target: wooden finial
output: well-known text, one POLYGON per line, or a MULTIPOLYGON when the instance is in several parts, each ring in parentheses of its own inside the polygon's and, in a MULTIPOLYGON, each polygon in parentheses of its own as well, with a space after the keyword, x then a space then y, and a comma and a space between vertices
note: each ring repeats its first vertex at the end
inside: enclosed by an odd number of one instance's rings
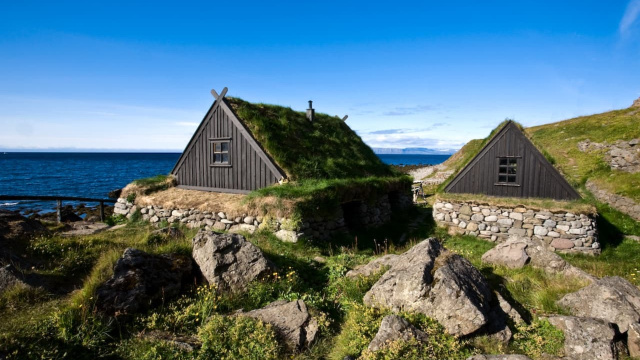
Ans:
POLYGON ((227 93, 228 89, 229 88, 225 87, 224 88, 221 93, 222 94, 218 94, 213 88, 211 91, 211 93, 215 99, 217 101, 225 97, 226 93, 227 93))
POLYGON ((348 115, 345 115, 342 119, 342 121, 346 121, 348 117, 348 115))

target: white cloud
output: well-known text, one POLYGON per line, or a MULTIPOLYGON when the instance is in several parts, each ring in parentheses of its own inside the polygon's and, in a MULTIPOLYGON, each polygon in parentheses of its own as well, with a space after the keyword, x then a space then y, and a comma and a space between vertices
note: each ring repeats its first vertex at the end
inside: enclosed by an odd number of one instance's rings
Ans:
POLYGON ((640 15, 640 0, 631 0, 628 5, 622 18, 619 25, 619 31, 621 35, 626 34, 630 28, 636 21, 640 15))

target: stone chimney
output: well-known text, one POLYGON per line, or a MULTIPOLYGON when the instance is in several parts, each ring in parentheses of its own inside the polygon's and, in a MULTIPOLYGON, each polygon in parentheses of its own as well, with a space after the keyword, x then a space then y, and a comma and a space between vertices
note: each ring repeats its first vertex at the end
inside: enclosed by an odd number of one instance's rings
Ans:
POLYGON ((312 107, 312 100, 310 100, 308 101, 309 107, 306 111, 306 115, 308 120, 312 122, 314 119, 315 111, 312 107))
POLYGON ((631 107, 636 107, 640 108, 640 98, 639 98, 635 100, 631 107))

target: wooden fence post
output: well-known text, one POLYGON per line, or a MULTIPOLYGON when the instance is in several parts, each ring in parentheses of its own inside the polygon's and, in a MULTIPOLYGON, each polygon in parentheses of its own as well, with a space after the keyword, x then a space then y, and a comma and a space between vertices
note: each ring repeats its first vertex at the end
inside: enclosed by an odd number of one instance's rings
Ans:
POLYGON ((102 200, 100 203, 100 220, 103 221, 104 221, 104 203, 102 200))

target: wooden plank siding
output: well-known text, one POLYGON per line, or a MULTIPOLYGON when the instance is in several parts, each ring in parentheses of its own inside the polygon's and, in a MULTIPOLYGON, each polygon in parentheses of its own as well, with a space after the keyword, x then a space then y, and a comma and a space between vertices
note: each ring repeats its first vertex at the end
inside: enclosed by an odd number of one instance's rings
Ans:
POLYGON ((579 199, 580 195, 548 161, 514 123, 508 122, 467 165, 454 178, 445 188, 446 192, 459 193, 481 194, 504 197, 545 198, 564 200, 579 199), (517 159, 516 180, 514 184, 498 184, 499 158, 510 157, 517 159))
POLYGON ((214 103, 202 121, 171 173, 175 176, 179 187, 198 190, 237 193, 246 193, 275 183, 284 175, 265 153, 241 122, 237 118, 224 99, 214 103), (214 158, 212 139, 222 139, 230 141, 229 153, 230 165, 212 166, 214 158))

